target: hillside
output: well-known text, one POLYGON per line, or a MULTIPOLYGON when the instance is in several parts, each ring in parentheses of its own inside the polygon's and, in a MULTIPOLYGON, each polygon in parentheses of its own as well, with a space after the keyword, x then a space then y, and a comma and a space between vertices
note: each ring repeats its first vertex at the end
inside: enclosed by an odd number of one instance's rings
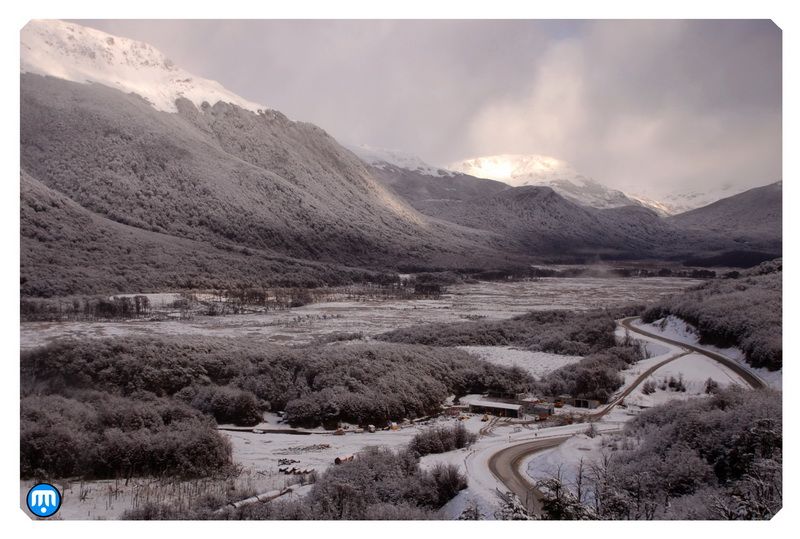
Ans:
POLYGON ((144 230, 117 222, 89 211, 24 172, 21 176, 21 206, 20 211, 21 245, 20 259, 21 295, 43 297, 188 288, 230 288, 238 286, 310 286, 380 279, 379 273, 336 265, 293 259, 272 252, 239 247, 227 242, 206 243, 144 230))
POLYGON ((419 205, 420 211, 466 226, 495 232, 514 241, 522 251, 562 255, 567 254, 621 258, 671 257, 689 253, 698 248, 709 250, 724 248, 730 243, 701 233, 685 232, 677 229, 648 209, 636 206, 631 206, 602 210, 580 206, 563 198, 549 187, 527 186, 505 190, 493 196, 476 198, 465 201, 436 201, 419 205))
POLYGON ((710 231, 732 240, 744 247, 749 247, 780 252, 782 241, 782 182, 777 182, 766 186, 751 189, 742 193, 723 199, 706 206, 671 217, 670 222, 676 226, 688 230, 701 230, 710 231))
POLYGON ((268 250, 287 256, 354 265, 390 266, 396 263, 445 264, 491 252, 485 245, 487 235, 425 218, 373 179, 360 161, 317 126, 293 122, 276 112, 257 114, 223 102, 197 109, 186 99, 177 100, 178 114, 159 112, 141 98, 102 86, 80 84, 24 73, 21 80, 21 168, 48 187, 67 196, 91 212, 140 229, 206 242, 226 242, 253 249, 268 250))
POLYGON ((377 180, 407 201, 410 205, 419 210, 425 207, 424 203, 430 201, 455 200, 463 201, 478 197, 490 196, 510 188, 508 185, 490 180, 479 179, 465 174, 454 174, 449 176, 435 177, 415 171, 394 167, 383 168, 373 168, 372 173, 377 180))

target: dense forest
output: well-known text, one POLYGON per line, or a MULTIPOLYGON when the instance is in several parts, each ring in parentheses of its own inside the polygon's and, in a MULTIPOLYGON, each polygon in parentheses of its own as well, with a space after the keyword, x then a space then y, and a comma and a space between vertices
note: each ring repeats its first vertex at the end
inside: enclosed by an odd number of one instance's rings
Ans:
POLYGON ((782 265, 779 260, 765 263, 733 278, 716 279, 677 296, 661 300, 643 313, 644 322, 653 322, 670 315, 678 316, 696 328, 700 334, 701 342, 722 346, 737 346, 745 352, 748 362, 755 367, 765 367, 771 370, 782 368, 782 265))
POLYGON ((20 477, 25 478, 50 479, 63 477, 112 478, 139 476, 162 476, 199 477, 222 473, 231 466, 231 447, 227 440, 218 434, 214 420, 179 401, 140 394, 135 397, 124 397, 100 391, 83 390, 69 392, 69 396, 54 394, 27 394, 21 401, 20 450, 20 477))
POLYGON ((586 355, 615 345, 615 318, 636 313, 636 308, 610 311, 598 310, 582 313, 567 311, 534 311, 505 320, 487 321, 482 320, 453 323, 440 323, 420 325, 399 329, 379 335, 376 339, 398 343, 410 343, 444 347, 476 345, 485 346, 514 346, 528 350, 570 355, 586 355))
POLYGON ((545 492, 545 517, 556 519, 770 519, 782 506, 782 420, 781 393, 770 390, 729 389, 706 398, 659 406, 643 413, 628 425, 621 439, 596 462, 581 462, 573 484, 566 484, 560 473, 539 482, 539 488, 545 492))
POLYGON ((65 342, 21 354, 22 416, 23 478, 42 473, 54 476, 77 474, 103 477, 133 474, 200 475, 225 461, 228 454, 214 430, 214 421, 250 425, 260 422, 263 411, 285 411, 290 425, 336 427, 339 420, 359 424, 384 424, 388 421, 434 415, 448 396, 488 391, 517 392, 530 388, 534 380, 519 370, 490 365, 460 350, 405 345, 367 344, 316 346, 294 349, 223 339, 163 339, 133 338, 65 342), (113 444, 136 449, 137 462, 109 460, 105 437, 114 434, 113 444), (211 461, 197 460, 195 468, 183 466, 181 441, 197 443, 198 451, 209 451, 211 461), (178 436, 187 421, 204 441, 178 436), (40 411, 43 398, 53 403, 53 411, 40 411), (166 437, 178 444, 162 449, 166 437), (51 428, 62 415, 65 419, 58 428, 51 428), (99 448, 96 454, 83 450, 88 446, 99 448), (159 451, 171 451, 169 458, 161 458, 159 451))

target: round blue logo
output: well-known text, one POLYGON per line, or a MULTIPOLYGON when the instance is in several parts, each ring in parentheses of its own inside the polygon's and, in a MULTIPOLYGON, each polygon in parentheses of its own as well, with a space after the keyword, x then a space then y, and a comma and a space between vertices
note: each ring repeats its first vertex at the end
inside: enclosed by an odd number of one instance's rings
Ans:
POLYGON ((30 512, 35 515, 41 517, 49 517, 55 514, 59 509, 61 505, 61 495, 57 488, 47 483, 41 483, 33 486, 29 491, 27 497, 27 506, 30 512))

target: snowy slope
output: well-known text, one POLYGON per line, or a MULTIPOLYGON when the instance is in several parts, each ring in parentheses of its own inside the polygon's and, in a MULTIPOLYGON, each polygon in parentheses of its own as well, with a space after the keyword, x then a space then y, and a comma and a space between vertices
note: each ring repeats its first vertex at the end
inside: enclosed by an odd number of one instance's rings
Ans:
POLYGON ((567 162, 547 156, 535 155, 503 154, 474 158, 454 163, 447 168, 481 178, 486 178, 504 182, 512 186, 548 186, 565 198, 577 204, 602 209, 618 208, 624 206, 639 205, 652 209, 661 216, 670 214, 663 205, 641 197, 630 197, 621 191, 609 188, 594 180, 579 173, 567 162))
POLYGON ((451 177, 455 175, 453 172, 430 165, 418 157, 413 155, 396 150, 376 148, 364 144, 345 146, 361 159, 371 166, 384 170, 389 169, 393 167, 419 173, 425 175, 435 177, 451 177))
POLYGON ((719 189, 711 189, 707 191, 694 191, 663 196, 660 201, 670 208, 671 214, 675 215, 709 205, 725 198, 731 197, 746 191, 751 187, 743 187, 725 186, 719 189))
POLYGON ((118 37, 93 29, 57 20, 32 20, 21 30, 21 71, 41 75, 46 75, 81 83, 99 83, 125 92, 138 94, 160 111, 176 112, 175 100, 180 97, 187 98, 198 106, 205 101, 212 105, 220 101, 233 103, 245 109, 256 111, 265 107, 249 101, 227 90, 217 82, 195 76, 174 65, 164 54, 146 43, 118 37))

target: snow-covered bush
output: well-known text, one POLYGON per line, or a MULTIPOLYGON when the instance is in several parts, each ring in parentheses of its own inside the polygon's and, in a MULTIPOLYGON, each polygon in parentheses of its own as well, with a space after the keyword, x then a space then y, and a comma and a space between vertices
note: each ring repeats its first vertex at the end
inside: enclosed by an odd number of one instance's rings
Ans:
POLYGON ((416 434, 409 444, 409 450, 421 456, 437 453, 441 453, 467 447, 476 441, 477 435, 468 431, 462 423, 457 423, 451 427, 438 427, 427 429, 416 434))

